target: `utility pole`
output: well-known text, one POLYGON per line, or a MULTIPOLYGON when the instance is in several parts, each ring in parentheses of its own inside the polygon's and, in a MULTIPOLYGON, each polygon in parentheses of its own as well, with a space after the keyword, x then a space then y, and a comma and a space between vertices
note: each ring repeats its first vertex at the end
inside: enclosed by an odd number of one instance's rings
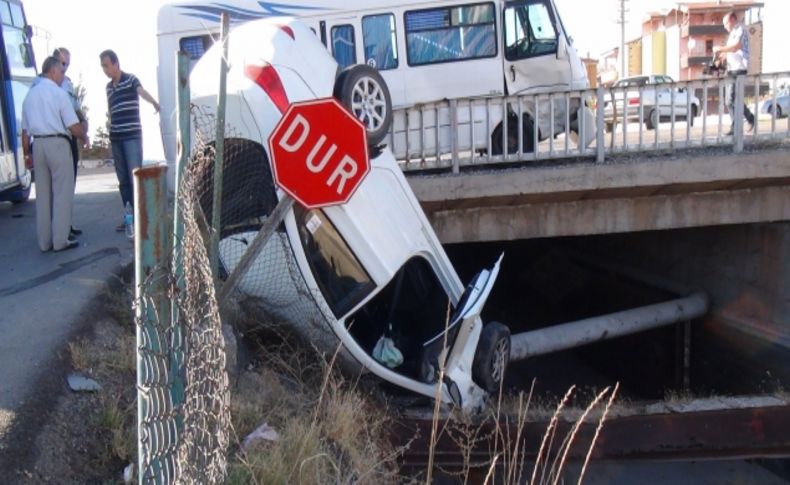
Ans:
POLYGON ((621 63, 620 78, 626 77, 628 74, 626 68, 627 64, 626 57, 626 52, 625 48, 626 44, 625 36, 626 20, 626 15, 629 11, 627 7, 629 0, 619 0, 619 20, 616 22, 620 24, 621 30, 621 34, 620 51, 621 63))

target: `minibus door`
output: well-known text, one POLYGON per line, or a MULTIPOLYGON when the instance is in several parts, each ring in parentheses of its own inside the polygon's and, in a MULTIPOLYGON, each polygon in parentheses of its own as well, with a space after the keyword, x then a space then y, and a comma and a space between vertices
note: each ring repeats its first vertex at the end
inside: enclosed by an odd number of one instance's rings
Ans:
POLYGON ((503 14, 504 56, 504 71, 508 94, 527 94, 534 91, 550 91, 570 88, 573 75, 568 57, 568 44, 561 31, 557 16, 549 0, 519 0, 506 2, 503 14))

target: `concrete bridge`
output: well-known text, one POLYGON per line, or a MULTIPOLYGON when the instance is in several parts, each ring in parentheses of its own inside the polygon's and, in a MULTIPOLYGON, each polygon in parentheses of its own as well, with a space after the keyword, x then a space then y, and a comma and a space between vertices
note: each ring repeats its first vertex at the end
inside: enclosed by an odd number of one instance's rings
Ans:
POLYGON ((498 241, 565 236, 592 235, 790 220, 790 143, 784 142, 748 146, 740 154, 727 147, 682 150, 665 153, 631 154, 612 157, 602 164, 591 161, 554 161, 518 167, 493 167, 456 174, 424 175, 409 173, 409 181, 443 243, 498 241))

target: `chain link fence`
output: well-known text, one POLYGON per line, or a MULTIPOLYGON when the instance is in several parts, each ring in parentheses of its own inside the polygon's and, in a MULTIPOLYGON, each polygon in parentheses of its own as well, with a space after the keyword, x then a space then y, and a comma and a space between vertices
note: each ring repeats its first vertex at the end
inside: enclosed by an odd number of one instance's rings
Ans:
MULTIPOLYGON (((213 207, 216 116, 211 108, 193 105, 191 111, 193 150, 180 182, 177 204, 183 221, 183 235, 168 266, 150 272, 142 284, 137 313, 140 379, 140 468, 143 483, 220 483, 227 476, 227 452, 231 445, 230 388, 227 370, 227 359, 215 278, 210 269, 208 246, 213 207)), ((262 321, 284 324, 319 349, 337 349, 338 339, 330 330, 327 318, 331 313, 320 298, 313 295, 300 271, 284 225, 309 216, 309 212, 295 207, 293 216, 277 229, 238 284, 231 297, 262 321)), ((226 127, 219 237, 219 284, 235 269, 248 247, 278 202, 267 156, 261 145, 239 137, 233 127, 226 127)))

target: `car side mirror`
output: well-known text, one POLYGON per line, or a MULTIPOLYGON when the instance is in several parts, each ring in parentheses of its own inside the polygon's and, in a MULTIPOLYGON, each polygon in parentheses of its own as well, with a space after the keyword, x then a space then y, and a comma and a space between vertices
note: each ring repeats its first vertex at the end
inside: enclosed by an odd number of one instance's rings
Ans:
POLYGON ((679 89, 678 87, 678 92, 681 93, 685 93, 687 90, 688 89, 684 87, 680 87, 679 89))

